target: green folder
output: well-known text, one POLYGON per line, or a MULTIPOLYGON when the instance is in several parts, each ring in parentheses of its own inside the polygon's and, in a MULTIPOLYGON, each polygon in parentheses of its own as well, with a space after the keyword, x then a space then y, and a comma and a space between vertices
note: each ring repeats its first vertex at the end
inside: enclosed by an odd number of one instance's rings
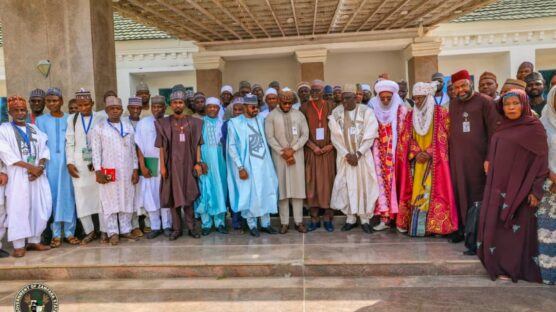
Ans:
MULTIPOLYGON (((159 166, 159 159, 154 157, 144 157, 145 165, 150 171, 152 177, 156 177, 158 176, 159 166)), ((142 175, 141 170, 139 170, 139 174, 140 176, 142 175)))

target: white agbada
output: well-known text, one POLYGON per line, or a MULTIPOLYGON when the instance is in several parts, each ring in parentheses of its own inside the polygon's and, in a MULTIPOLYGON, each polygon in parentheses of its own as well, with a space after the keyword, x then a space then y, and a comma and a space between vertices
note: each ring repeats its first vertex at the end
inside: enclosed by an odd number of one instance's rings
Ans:
POLYGON ((87 146, 87 141, 92 148, 92 135, 94 127, 98 124, 105 121, 107 115, 93 112, 91 116, 84 116, 82 121, 82 116, 78 113, 74 129, 74 122, 75 114, 69 115, 66 136, 66 152, 67 164, 74 164, 79 172, 79 178, 72 178, 75 194, 77 217, 80 218, 94 214, 100 213, 100 203, 98 186, 94 172, 89 171, 88 167, 89 161, 84 161, 82 152, 87 146), (89 127, 89 122, 91 123, 87 136, 85 133, 85 128, 89 127))
POLYGON ((121 212, 126 213, 134 213, 134 203, 135 187, 131 181, 133 170, 138 168, 135 147, 133 127, 129 123, 121 121, 119 124, 111 125, 107 120, 100 123, 93 129, 92 144, 93 164, 96 170, 103 168, 116 168, 116 181, 105 184, 99 184, 99 192, 101 204, 101 209, 104 215, 108 215, 121 212), (124 137, 122 138, 120 134, 120 125, 123 125, 123 131, 124 137))
MULTIPOLYGON (((155 147, 156 134, 155 119, 152 115, 142 118, 136 126, 135 139, 136 146, 142 151, 144 157, 150 157, 159 158, 160 156, 159 148, 155 147)), ((139 182, 140 186, 140 194, 136 194, 136 203, 138 203, 139 207, 143 207, 146 211, 151 212, 157 211, 160 207, 160 163, 159 165, 157 177, 145 178, 142 175, 139 182)))
MULTIPOLYGON (((6 216, 7 218, 5 203, 5 186, 1 185, 0 186, 0 249, 2 246, 2 241, 6 232, 6 216)), ((0 173, 8 174, 4 164, 0 159, 0 173)))
POLYGON ((331 201, 331 208, 342 211, 345 215, 363 215, 372 216, 379 191, 377 178, 371 148, 374 141, 378 136, 378 123, 372 109, 364 105, 356 105, 356 109, 346 114, 343 106, 337 106, 329 117, 329 125, 332 143, 337 150, 337 174, 334 182, 331 201), (346 161, 345 156, 350 153, 356 153, 358 150, 362 155, 354 168, 346 161), (355 125, 352 130, 352 120, 355 125))
POLYGON ((31 148, 31 153, 29 153, 26 143, 17 133, 11 123, 3 123, 0 127, 0 158, 7 167, 8 183, 5 187, 8 235, 8 242, 27 238, 40 236, 45 229, 52 210, 52 203, 51 192, 45 173, 31 183, 28 177, 28 173, 26 169, 13 165, 20 161, 26 162, 30 154, 35 156, 34 165, 38 166, 40 159, 50 159, 50 153, 46 145, 47 137, 35 125, 27 124, 31 148))

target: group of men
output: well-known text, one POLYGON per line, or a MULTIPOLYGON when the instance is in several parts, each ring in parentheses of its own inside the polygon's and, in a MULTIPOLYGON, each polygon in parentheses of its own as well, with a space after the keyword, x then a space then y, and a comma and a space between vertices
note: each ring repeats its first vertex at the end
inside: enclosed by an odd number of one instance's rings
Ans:
MULTIPOLYGON (((359 224, 364 232, 381 231, 393 227, 412 236, 448 235, 454 243, 466 239, 467 254, 476 254, 476 223, 485 182, 484 163, 489 140, 499 118, 493 104, 499 98, 496 76, 487 72, 479 77, 479 92, 473 91, 471 76, 463 70, 452 75, 447 94, 444 90, 444 74, 434 74, 429 82, 420 82, 413 86, 412 99, 407 99, 407 82, 394 82, 383 73, 372 87, 368 84, 330 86, 319 80, 299 83, 294 91, 273 81, 265 91, 261 85, 241 81, 237 94, 229 84, 222 87, 220 97, 207 97, 199 91, 191 97, 182 85, 174 86, 168 100, 162 96, 152 96, 145 82, 137 86, 136 97, 129 98, 125 117, 122 101, 111 90, 104 95, 105 111, 94 112, 91 93, 81 88, 71 101, 74 113, 63 113, 63 93, 57 88, 32 90, 29 98, 30 114, 25 99, 19 96, 8 97, 8 108, 12 121, 0 124, 0 190, 6 194, 0 197, 0 242, 7 228, 8 239, 14 246, 13 256, 22 258, 27 250, 45 250, 59 247, 63 242, 86 245, 100 236, 101 242, 118 245, 120 238, 133 241, 144 235, 151 240, 164 233, 172 241, 183 235, 182 222, 184 218, 188 235, 196 239, 214 230, 227 235, 226 216, 230 209, 233 230, 241 232, 245 225, 251 235, 288 233, 291 207, 296 231, 306 233, 322 227, 329 232, 334 232, 333 217, 337 210, 348 216, 341 231, 350 231, 359 224), (270 225, 270 215, 279 212, 281 227, 277 230, 270 225), (40 242, 47 225, 52 233, 47 245, 40 242), (309 210, 310 222, 306 225, 303 221, 303 206, 309 210), (83 233, 81 239, 76 236, 78 220, 83 233), (201 220, 201 231, 196 230, 196 217, 201 220), (377 222, 371 227, 372 216, 377 216, 377 222)), ((520 67, 517 79, 508 79, 500 92, 518 88, 527 89, 534 110, 540 112, 546 102, 543 97, 544 81, 528 62, 520 67)), ((9 255, 0 248, 0 257, 9 255)))

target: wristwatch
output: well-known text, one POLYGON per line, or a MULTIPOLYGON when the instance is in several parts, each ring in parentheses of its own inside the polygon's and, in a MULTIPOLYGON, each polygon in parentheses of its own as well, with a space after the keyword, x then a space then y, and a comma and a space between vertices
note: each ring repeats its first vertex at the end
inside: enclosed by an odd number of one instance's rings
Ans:
POLYGON ((43 169, 45 169, 45 165, 43 164, 39 164, 39 168, 40 167, 43 169))

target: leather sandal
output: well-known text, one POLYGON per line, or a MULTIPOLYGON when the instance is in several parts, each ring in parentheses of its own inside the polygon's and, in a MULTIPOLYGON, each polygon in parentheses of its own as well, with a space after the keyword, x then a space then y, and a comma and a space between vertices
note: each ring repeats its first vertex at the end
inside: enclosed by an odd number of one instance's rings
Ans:
POLYGON ((60 247, 62 243, 61 238, 57 237, 53 238, 52 239, 50 245, 51 248, 56 248, 60 247))
POLYGON ((78 238, 74 236, 71 236, 65 239, 65 240, 68 244, 73 245, 79 245, 81 242, 78 238))

